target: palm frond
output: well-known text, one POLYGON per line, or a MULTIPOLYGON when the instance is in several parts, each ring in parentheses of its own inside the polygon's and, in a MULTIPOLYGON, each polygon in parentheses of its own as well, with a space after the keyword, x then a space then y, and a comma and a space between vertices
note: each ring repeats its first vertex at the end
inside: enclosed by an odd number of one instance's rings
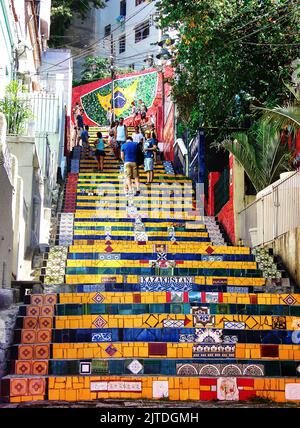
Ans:
POLYGON ((246 134, 233 134, 232 137, 235 137, 234 140, 228 138, 219 143, 219 147, 229 151, 239 162, 242 166, 257 191, 261 190, 261 183, 263 179, 261 172, 256 162, 255 156, 253 151, 253 147, 248 142, 248 138, 246 134))
POLYGON ((274 108, 271 108, 252 106, 252 110, 263 113, 261 118, 263 122, 267 124, 270 123, 274 124, 275 129, 280 130, 290 126, 295 130, 300 130, 300 107, 289 104, 287 106, 283 107, 278 106, 274 108))
POLYGON ((284 84, 287 88, 293 95, 297 103, 299 103, 300 101, 300 92, 299 90, 288 83, 287 82, 283 82, 284 84))

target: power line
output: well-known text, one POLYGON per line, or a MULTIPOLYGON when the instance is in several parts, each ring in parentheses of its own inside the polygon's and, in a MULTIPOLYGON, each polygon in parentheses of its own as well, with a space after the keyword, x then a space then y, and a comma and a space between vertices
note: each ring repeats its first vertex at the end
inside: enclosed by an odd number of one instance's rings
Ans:
MULTIPOLYGON (((291 0, 287 0, 285 4, 281 5, 278 9, 275 5, 275 9, 272 11, 267 12, 266 14, 254 19, 238 28, 233 30, 230 34, 234 34, 244 28, 258 21, 263 18, 267 17, 268 15, 274 11, 278 12, 282 9, 286 7, 291 1, 291 0)), ((241 15, 246 11, 241 11, 241 13, 237 15, 234 16, 233 19, 229 20, 228 23, 224 24, 226 25, 230 22, 234 20, 237 16, 241 15)), ((248 9, 249 11, 253 9, 253 6, 250 6, 252 7, 248 9)), ((292 1, 293 4, 293 0, 292 1)))
MULTIPOLYGON (((259 33, 268 28, 273 24, 271 22, 264 27, 258 29, 249 34, 247 34, 244 36, 237 39, 235 39, 229 42, 229 44, 235 43, 236 42, 240 42, 240 41, 253 35, 259 33)), ((288 18, 288 15, 291 13, 287 13, 281 17, 277 19, 277 24, 280 20, 280 22, 288 18)))
MULTIPOLYGON (((105 39, 107 36, 105 37, 101 37, 101 38, 97 40, 89 46, 87 48, 85 52, 84 52, 81 54, 74 55, 69 58, 76 59, 78 59, 86 54, 86 51, 89 51, 97 44, 101 41, 105 39)), ((125 22, 121 24, 113 30, 112 30, 111 34, 112 33, 118 29, 125 23, 129 21, 131 19, 136 16, 143 10, 151 4, 152 3, 147 3, 146 5, 141 8, 138 12, 133 14, 124 21, 125 22)), ((64 60, 56 64, 55 64, 42 72, 44 73, 51 69, 52 68, 56 67, 62 63, 66 61, 67 60, 64 60)))

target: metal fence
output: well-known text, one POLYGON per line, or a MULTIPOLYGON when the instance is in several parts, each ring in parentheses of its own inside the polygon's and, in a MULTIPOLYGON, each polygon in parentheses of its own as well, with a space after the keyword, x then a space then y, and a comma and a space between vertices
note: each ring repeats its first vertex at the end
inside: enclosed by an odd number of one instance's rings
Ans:
POLYGON ((245 245, 249 245, 254 246, 264 244, 269 242, 300 225, 300 170, 274 184, 269 188, 261 192, 260 197, 238 214, 238 220, 240 227, 240 238, 244 241, 245 245))
POLYGON ((56 94, 48 93, 29 93, 27 94, 22 94, 21 97, 23 100, 30 108, 33 114, 33 117, 29 125, 33 126, 33 130, 35 134, 44 133, 59 133, 59 98, 56 94))

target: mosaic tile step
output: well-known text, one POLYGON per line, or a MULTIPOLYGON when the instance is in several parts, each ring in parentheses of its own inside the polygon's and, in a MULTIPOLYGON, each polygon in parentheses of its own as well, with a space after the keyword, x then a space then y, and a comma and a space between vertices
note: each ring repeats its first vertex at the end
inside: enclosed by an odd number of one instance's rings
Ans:
MULTIPOLYGON (((260 315, 225 315, 221 314, 213 315, 204 313, 197 307, 193 314, 157 314, 115 315, 106 314, 102 315, 65 315, 55 315, 55 327, 59 329, 78 328, 82 329, 97 328, 139 328, 143 329, 152 328, 190 328, 194 327, 201 328, 233 329, 266 330, 281 329, 294 331, 299 330, 300 321, 298 316, 294 316, 260 315)), ((32 320, 33 317, 23 317, 23 329, 30 323, 33 325, 39 324, 40 328, 53 328, 53 320, 47 319, 47 323, 48 327, 44 327, 46 321, 44 317, 32 320)))
MULTIPOLYGON (((249 328, 247 329, 244 322, 226 322, 226 328, 199 327, 201 328, 189 327, 189 322, 186 328, 181 327, 184 323, 168 319, 164 327, 160 328, 120 328, 116 327, 110 328, 105 327, 97 328, 75 328, 72 321, 73 328, 59 329, 47 329, 40 327, 40 321, 28 317, 24 319, 18 318, 14 338, 14 344, 28 344, 32 345, 50 343, 82 343, 105 342, 126 342, 125 347, 132 346, 130 342, 165 342, 172 343, 174 349, 178 343, 200 344, 207 345, 201 357, 206 358, 217 357, 210 352, 216 352, 216 347, 231 344, 236 345, 230 348, 230 353, 241 350, 244 343, 248 351, 252 354, 258 353, 262 356, 291 358, 298 351, 297 346, 300 342, 299 330, 272 329, 273 325, 269 325, 270 329, 258 330, 249 328), (252 348, 256 344, 262 344, 260 348, 252 348), (278 348, 279 344, 291 346, 278 348), (272 345, 272 348, 264 345, 272 345)), ((181 348, 177 346, 175 354, 181 357, 179 353, 181 348)), ((15 353, 13 357, 18 358, 19 354, 15 353)), ((194 352, 194 347, 190 345, 192 352, 194 352)), ((278 318, 272 320, 278 323, 278 318)))
MULTIPOLYGON (((147 244, 143 245, 143 252, 161 252, 174 253, 172 252, 181 253, 191 253, 209 255, 221 255, 230 254, 235 255, 250 254, 249 248, 229 246, 214 246, 199 242, 200 243, 191 243, 187 244, 182 242, 175 246, 171 244, 165 244, 159 247, 152 244, 147 244)), ((69 252, 104 252, 105 246, 99 243, 95 243, 92 247, 88 245, 76 245, 70 246, 69 252)), ((114 243, 114 252, 141 252, 141 247, 134 243, 114 243)))
MULTIPOLYGON (((66 293, 62 291, 57 296, 57 301, 62 304, 69 303, 115 303, 119 304, 142 303, 179 303, 188 302, 197 304, 208 303, 217 303, 247 305, 273 305, 288 306, 300 305, 300 294, 275 294, 265 293, 255 294, 241 293, 195 292, 151 292, 133 293, 128 291, 123 293, 113 292, 91 292, 79 293, 76 291, 66 293)), ((41 295, 33 295, 31 296, 25 296, 25 303, 29 305, 39 306, 44 304, 41 295)))
POLYGON ((10 370, 10 374, 15 375, 31 375, 35 376, 48 375, 56 376, 73 375, 77 376, 84 375, 136 375, 144 377, 148 375, 182 376, 191 377, 207 376, 212 378, 221 376, 228 377, 236 376, 243 377, 251 377, 258 378, 264 376, 269 376, 300 377, 300 361, 249 360, 227 359, 225 363, 222 359, 214 361, 210 360, 203 362, 196 359, 151 359, 143 358, 129 359, 99 359, 73 360, 46 360, 48 361, 36 360, 32 361, 26 360, 11 361, 10 370))
MULTIPOLYGON (((1 381, 1 396, 12 402, 43 400, 96 400, 100 398, 163 398, 186 400, 246 400, 252 397, 268 397, 279 402, 300 401, 300 294, 265 294, 267 273, 275 271, 276 264, 270 253, 251 251, 246 247, 226 246, 215 218, 203 216, 195 207, 194 194, 191 181, 182 176, 175 175, 171 163, 156 165, 155 182, 149 190, 143 183, 141 198, 124 197, 123 166, 113 159, 108 150, 103 173, 95 172, 95 158, 82 159, 81 147, 75 147, 71 164, 71 171, 68 175, 64 195, 64 213, 58 216, 56 240, 60 245, 50 249, 45 255, 40 278, 52 293, 26 296, 17 318, 13 344, 10 350, 10 374, 1 381)), ((276 283, 281 284, 285 279, 278 278, 276 283)))
POLYGON ((99 295, 94 298, 93 302, 82 304, 81 303, 75 304, 61 303, 57 304, 52 307, 31 305, 24 305, 20 306, 19 313, 20 316, 38 316, 39 313, 49 315, 53 308, 56 315, 72 315, 95 314, 120 314, 124 315, 145 314, 149 313, 154 314, 191 314, 195 310, 200 310, 211 315, 222 314, 226 315, 230 314, 235 315, 241 314, 254 315, 271 315, 281 320, 277 319, 274 325, 285 325, 285 316, 298 316, 300 319, 300 305, 289 306, 287 305, 277 305, 253 304, 251 305, 227 303, 202 303, 200 308, 193 303, 125 303, 121 304, 115 303, 102 303, 103 297, 99 295))
MULTIPOLYGON (((68 342, 64 343, 28 343, 12 345, 11 350, 11 360, 25 361, 39 360, 45 361, 50 359, 61 360, 93 359, 148 358, 152 358, 159 361, 167 358, 176 360, 181 359, 196 359, 200 364, 207 363, 213 364, 221 362, 226 363, 228 359, 245 360, 258 360, 265 361, 265 365, 273 366, 278 366, 278 362, 288 360, 298 362, 300 359, 299 345, 287 344, 268 344, 224 343, 193 343, 179 342, 179 343, 156 341, 146 342, 142 340, 134 342, 127 342, 103 341, 105 333, 95 332, 93 337, 94 341, 85 343, 68 342)), ((295 376, 295 371, 291 375, 295 376)), ((109 336, 108 332, 105 336, 109 336)))
POLYGON ((300 387, 300 378, 284 378, 268 377, 264 378, 222 377, 217 378, 205 377, 196 378, 190 377, 153 376, 149 377, 129 376, 86 376, 53 376, 45 378, 37 378, 10 376, 3 382, 1 394, 4 397, 10 397, 10 402, 15 403, 36 400, 42 400, 46 397, 50 400, 76 401, 97 400, 106 398, 149 399, 167 398, 171 400, 180 400, 184 401, 193 400, 223 400, 228 401, 247 400, 254 397, 264 397, 278 402, 299 401, 300 387), (48 383, 46 393, 46 378, 48 383))

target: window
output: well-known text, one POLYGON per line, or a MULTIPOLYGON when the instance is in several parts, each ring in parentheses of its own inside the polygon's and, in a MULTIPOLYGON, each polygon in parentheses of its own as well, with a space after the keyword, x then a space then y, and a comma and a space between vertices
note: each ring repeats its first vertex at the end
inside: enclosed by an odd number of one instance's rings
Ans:
POLYGON ((141 24, 136 27, 135 28, 135 43, 137 43, 146 38, 149 37, 150 31, 149 20, 141 24))
POLYGON ((120 3, 120 15, 122 16, 126 16, 126 0, 121 0, 120 3))
POLYGON ((119 54, 123 53, 124 51, 125 53, 126 47, 126 35, 122 35, 119 39, 119 54))
POLYGON ((144 0, 135 0, 136 6, 138 6, 144 2, 146 1, 144 0))
POLYGON ((110 35, 111 33, 111 24, 110 24, 106 26, 105 27, 104 32, 104 36, 106 37, 110 35))

